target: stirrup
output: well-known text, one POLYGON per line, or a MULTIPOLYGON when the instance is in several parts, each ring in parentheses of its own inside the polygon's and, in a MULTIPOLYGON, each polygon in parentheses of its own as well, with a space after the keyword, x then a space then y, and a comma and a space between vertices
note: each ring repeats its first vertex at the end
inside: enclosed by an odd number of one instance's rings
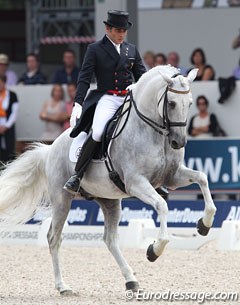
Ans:
POLYGON ((76 175, 72 176, 71 176, 68 181, 67 181, 63 187, 63 189, 72 194, 75 195, 78 193, 79 193, 81 187, 80 186, 81 178, 76 175), (78 185, 76 185, 76 183, 78 183, 78 185), (79 181, 76 182, 76 180, 77 180, 79 181), (73 181, 70 180, 72 179, 73 181), (75 186, 74 184, 75 183, 75 186))

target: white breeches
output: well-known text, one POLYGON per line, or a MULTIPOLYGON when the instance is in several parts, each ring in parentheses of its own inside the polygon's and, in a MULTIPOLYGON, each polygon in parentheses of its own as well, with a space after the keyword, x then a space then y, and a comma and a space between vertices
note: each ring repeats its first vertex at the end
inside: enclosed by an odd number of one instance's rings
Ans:
POLYGON ((92 139, 100 143, 102 135, 107 122, 111 119, 119 107, 123 104, 125 97, 116 96, 104 94, 100 99, 97 105, 94 116, 93 121, 92 130, 93 128, 92 139))

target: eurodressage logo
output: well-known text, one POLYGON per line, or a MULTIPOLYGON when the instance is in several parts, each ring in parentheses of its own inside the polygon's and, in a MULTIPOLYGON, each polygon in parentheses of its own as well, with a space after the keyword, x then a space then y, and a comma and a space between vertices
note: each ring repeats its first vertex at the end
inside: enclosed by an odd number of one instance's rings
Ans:
POLYGON ((181 301, 195 301, 199 304, 204 304, 211 301, 215 301, 223 303, 231 301, 237 302, 239 299, 239 293, 234 291, 235 292, 195 292, 197 291, 188 292, 178 291, 174 292, 169 290, 165 292, 161 291, 155 292, 151 291, 147 291, 143 289, 138 289, 135 293, 131 290, 126 290, 125 295, 127 300, 150 301, 165 301, 171 302, 176 301, 174 302, 181 301))

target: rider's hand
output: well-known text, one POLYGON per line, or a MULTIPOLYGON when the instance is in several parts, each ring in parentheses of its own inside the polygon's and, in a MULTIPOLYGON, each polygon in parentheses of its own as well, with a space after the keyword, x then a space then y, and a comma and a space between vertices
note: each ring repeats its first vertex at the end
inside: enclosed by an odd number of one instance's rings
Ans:
POLYGON ((125 89, 129 91, 130 91, 134 89, 136 85, 136 83, 134 83, 130 85, 125 89))
POLYGON ((70 125, 72 129, 76 124, 76 120, 80 118, 82 111, 82 106, 80 104, 76 103, 74 104, 76 105, 74 105, 70 119, 70 125))

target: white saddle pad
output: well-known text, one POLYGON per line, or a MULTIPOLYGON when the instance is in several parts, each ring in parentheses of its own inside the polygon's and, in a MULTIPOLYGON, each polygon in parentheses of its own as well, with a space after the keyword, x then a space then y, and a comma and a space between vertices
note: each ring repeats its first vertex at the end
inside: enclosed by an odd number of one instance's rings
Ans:
POLYGON ((85 132, 81 132, 78 136, 73 139, 69 152, 69 157, 70 161, 76 163, 80 152, 83 144, 85 142, 87 135, 87 133, 85 132))

